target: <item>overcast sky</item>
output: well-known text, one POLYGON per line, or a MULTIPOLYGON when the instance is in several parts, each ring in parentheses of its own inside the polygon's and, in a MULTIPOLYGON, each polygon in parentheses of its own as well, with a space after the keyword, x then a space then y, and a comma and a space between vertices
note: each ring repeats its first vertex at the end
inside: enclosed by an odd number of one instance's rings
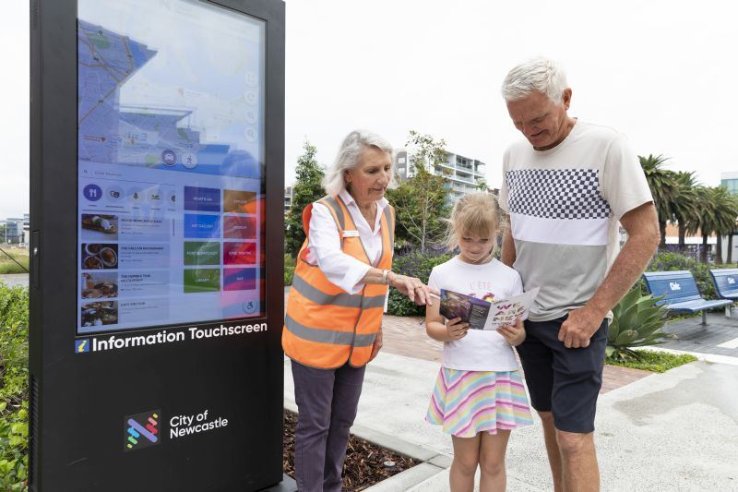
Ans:
MULTIPOLYGON (((294 166, 305 138, 318 147, 318 161, 330 165, 342 138, 353 128, 367 128, 385 136, 396 146, 403 146, 410 129, 445 139, 449 150, 487 163, 488 184, 499 186, 501 156, 506 145, 518 138, 499 94, 500 83, 510 67, 532 56, 545 55, 558 60, 566 67, 573 92, 571 116, 613 127, 627 135, 636 154, 663 154, 670 157, 670 169, 697 171, 698 180, 707 185, 718 185, 721 172, 738 171, 738 160, 731 150, 738 134, 738 103, 733 86, 738 75, 735 50, 738 45, 738 33, 727 1, 623 0, 615 3, 579 0, 500 2, 485 0, 287 0, 286 109, 286 182, 294 181, 294 166)), ((0 182, 0 219, 28 212, 28 0, 4 0, 0 24, 0 55, 5 69, 2 77, 0 135, 4 162, 0 182)))

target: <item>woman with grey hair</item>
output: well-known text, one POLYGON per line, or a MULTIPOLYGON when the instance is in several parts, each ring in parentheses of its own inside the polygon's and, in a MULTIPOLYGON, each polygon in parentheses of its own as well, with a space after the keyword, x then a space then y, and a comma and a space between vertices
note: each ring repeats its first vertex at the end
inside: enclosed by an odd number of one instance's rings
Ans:
POLYGON ((295 469, 298 488, 301 492, 332 491, 341 492, 342 471, 350 429, 356 415, 366 364, 376 356, 382 345, 381 325, 389 286, 394 287, 419 305, 431 304, 431 290, 418 279, 392 272, 395 213, 383 195, 392 180, 392 146, 381 137, 368 131, 353 131, 343 141, 334 164, 323 181, 328 196, 305 207, 302 218, 307 238, 299 253, 288 300, 282 339, 283 352, 290 358, 298 413, 298 421, 295 436, 295 469))

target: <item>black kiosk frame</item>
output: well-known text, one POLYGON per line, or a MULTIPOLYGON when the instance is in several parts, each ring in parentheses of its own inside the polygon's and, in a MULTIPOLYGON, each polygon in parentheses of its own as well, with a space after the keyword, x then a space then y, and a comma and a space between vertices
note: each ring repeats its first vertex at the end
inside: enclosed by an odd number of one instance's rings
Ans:
MULTIPOLYGON (((256 315, 213 317, 211 304, 203 302, 203 319, 182 320, 174 303, 169 310, 170 321, 146 326, 142 316, 117 331, 114 322, 123 303, 122 285, 116 285, 112 296, 106 279, 121 280, 104 269, 125 258, 123 240, 110 242, 106 256, 100 252, 107 244, 80 240, 79 234, 103 234, 128 228, 133 245, 136 226, 124 225, 121 217, 81 213, 80 151, 78 147, 79 84, 78 79, 78 0, 32 0, 31 5, 31 187, 30 376, 31 399, 30 491, 255 491, 275 485, 282 481, 283 363, 280 341, 283 312, 284 54, 285 5, 281 0, 176 0, 190 9, 223 10, 261 24, 263 55, 260 101, 262 155, 256 157, 262 185, 255 195, 261 206, 261 254, 257 253, 257 274, 244 281, 261 286, 261 304, 256 315), (81 304, 85 295, 114 298, 81 304), (87 275, 90 290, 79 272, 88 268, 101 270, 87 275), (88 256, 98 256, 82 266, 88 256), (114 305, 115 313, 103 314, 114 305)), ((184 156, 162 152, 163 165, 179 165, 184 156)), ((222 235, 215 256, 244 253, 227 249, 222 235)), ((221 264, 215 287, 225 289, 225 266, 221 264)), ((184 189, 173 189, 171 200, 187 200, 184 189)), ((182 255, 182 244, 171 243, 166 250, 182 255)), ((128 190, 104 190, 116 195, 128 190)), ((244 221, 230 220, 232 228, 244 221)), ((138 272, 147 272, 145 260, 138 272)))

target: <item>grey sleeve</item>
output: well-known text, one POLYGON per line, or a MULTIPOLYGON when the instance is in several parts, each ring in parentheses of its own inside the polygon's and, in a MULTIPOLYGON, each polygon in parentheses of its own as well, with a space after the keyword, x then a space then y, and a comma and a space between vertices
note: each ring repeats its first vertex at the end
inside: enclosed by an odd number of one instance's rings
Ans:
POLYGON ((649 186, 637 156, 629 147, 622 135, 618 135, 612 142, 607 151, 602 180, 602 195, 608 202, 615 218, 620 219, 625 213, 653 200, 649 186))

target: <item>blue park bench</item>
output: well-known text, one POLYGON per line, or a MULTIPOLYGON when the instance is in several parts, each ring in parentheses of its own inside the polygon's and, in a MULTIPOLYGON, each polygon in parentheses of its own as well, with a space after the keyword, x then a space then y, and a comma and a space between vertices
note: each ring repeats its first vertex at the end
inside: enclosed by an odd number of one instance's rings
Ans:
MULTIPOLYGON (((738 269, 711 269, 710 272, 714 282, 718 296, 722 299, 726 299, 732 301, 738 301, 738 269)), ((730 316, 732 307, 732 304, 726 307, 726 316, 730 316)))
POLYGON ((648 290, 654 297, 662 297, 657 303, 670 311, 691 313, 702 312, 702 325, 706 325, 706 311, 717 308, 731 305, 733 301, 724 299, 716 300, 707 300, 702 297, 698 289, 695 279, 690 271, 668 271, 664 272, 645 272, 643 276, 648 290))

